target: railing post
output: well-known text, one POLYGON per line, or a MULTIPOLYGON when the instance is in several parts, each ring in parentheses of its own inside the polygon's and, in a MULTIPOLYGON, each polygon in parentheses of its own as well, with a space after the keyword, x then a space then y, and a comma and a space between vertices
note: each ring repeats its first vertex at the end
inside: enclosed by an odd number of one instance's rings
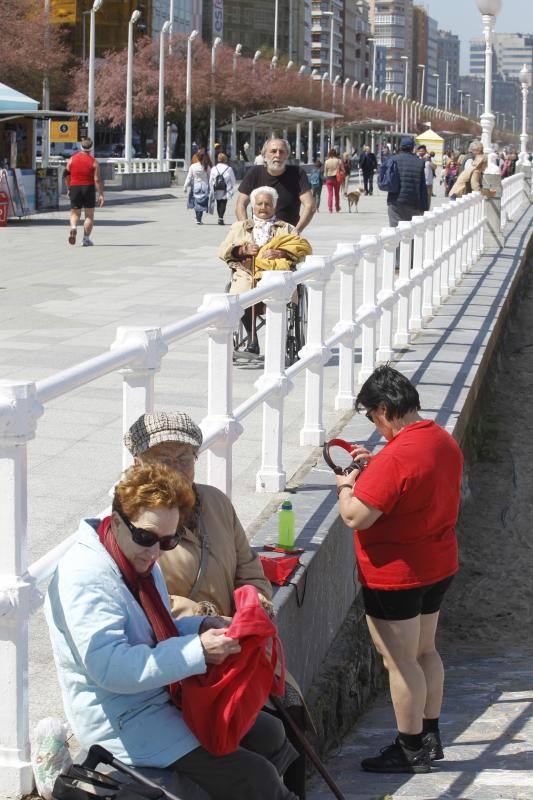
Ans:
POLYGON ((335 400, 335 410, 354 408, 356 396, 355 391, 355 373, 354 352, 357 327, 355 321, 356 310, 355 291, 355 271, 361 256, 361 252, 358 246, 350 243, 338 243, 335 253, 335 257, 343 257, 343 261, 338 267, 340 274, 340 299, 339 320, 334 329, 334 333, 341 328, 345 331, 342 339, 338 342, 339 357, 338 374, 338 390, 335 400))
POLYGON ((458 248, 456 253, 455 270, 455 276, 456 284, 460 283, 466 266, 466 216, 467 210, 464 205, 468 205, 468 197, 461 197, 456 202, 458 210, 457 239, 458 248))
POLYGON ((441 262, 440 271, 441 285, 441 301, 447 299, 450 293, 449 273, 450 253, 450 246, 451 240, 450 236, 451 220, 453 210, 450 204, 441 207, 441 213, 443 222, 442 227, 441 262))
POLYGON ((424 216, 426 232, 425 237, 423 269, 422 296, 422 319, 426 320, 433 316, 433 287, 435 264, 435 236, 436 216, 435 212, 427 211, 424 216))
POLYGON ((330 258, 311 256, 306 259, 305 264, 319 264, 322 269, 306 280, 308 295, 308 317, 307 340, 302 352, 306 356, 312 354, 316 356, 312 364, 306 368, 305 398, 304 407, 304 424, 300 432, 300 445, 320 445, 324 443, 325 430, 323 420, 323 377, 324 363, 328 356, 328 351, 325 345, 325 295, 327 284, 334 270, 330 258))
POLYGON ((208 339, 207 414, 200 424, 205 437, 217 430, 218 434, 207 450, 207 483, 218 488, 230 498, 232 494, 232 453, 233 445, 244 429, 233 417, 233 332, 237 327, 242 311, 238 296, 221 293, 204 295, 202 305, 198 308, 199 312, 220 308, 226 313, 207 329, 208 339))
POLYGON ((443 227, 445 206, 436 207, 434 214, 435 218, 434 245, 434 259, 432 297, 432 303, 434 308, 438 308, 442 303, 442 265, 443 243, 443 227))
POLYGON ((392 333, 394 302, 394 274, 396 249, 399 241, 400 235, 397 228, 384 227, 380 232, 379 239, 383 248, 382 269, 382 286, 376 298, 381 309, 379 344, 377 355, 377 361, 388 361, 393 358, 392 339, 392 333))
POLYGON ((473 250, 474 228, 474 199, 470 193, 467 199, 468 201, 466 209, 465 221, 466 223, 466 266, 465 271, 469 271, 473 264, 473 250))
MULTIPOLYGON (((160 328, 126 327, 117 327, 116 337, 110 349, 115 349, 130 344, 141 344, 144 349, 142 356, 134 361, 131 365, 119 371, 123 377, 123 433, 125 433, 136 420, 144 414, 153 411, 154 403, 154 376, 160 369, 161 359, 168 351, 168 347, 163 341, 160 328)), ((133 459, 127 448, 122 446, 122 466, 124 470, 131 465, 133 459)))
POLYGON ((399 278, 396 283, 396 287, 399 291, 400 295, 398 305, 397 324, 397 328, 394 340, 395 347, 401 348, 409 345, 409 318, 410 300, 412 287, 410 278, 411 262, 411 254, 413 235, 413 229, 410 221, 400 221, 397 227, 400 238, 400 257, 399 278))
POLYGON ((413 259, 413 265, 411 273, 411 279, 413 282, 413 286, 411 294, 411 313, 409 323, 409 329, 417 331, 421 329, 423 325, 422 314, 422 291, 424 251, 425 220, 423 216, 414 216, 411 220, 414 230, 413 259))
POLYGON ((0 504, 0 545, 2 556, 2 573, 0 577, 0 783, 3 796, 20 796, 28 795, 33 789, 33 775, 30 758, 28 695, 28 620, 31 608, 31 586, 22 579, 27 567, 27 442, 34 438, 37 418, 43 413, 43 406, 37 401, 35 384, 30 382, 10 383, 0 380, 0 488, 2 500, 0 504))
POLYGON ((450 243, 448 263, 448 284, 451 291, 456 287, 456 262, 458 258, 458 216, 459 212, 458 199, 450 205, 451 210, 450 231, 450 243))
POLYGON ((279 492, 285 488, 286 474, 283 465, 283 429, 284 399, 291 387, 285 373, 285 359, 287 324, 287 304, 290 300, 295 288, 295 280, 290 272, 269 272, 263 274, 261 287, 273 283, 272 294, 265 299, 266 309, 265 359, 263 376, 255 382, 255 387, 260 391, 265 385, 277 388, 263 403, 262 446, 262 463, 256 477, 256 492, 279 492), (280 280, 284 281, 280 287, 280 280))
POLYGON ((472 240, 472 264, 476 264, 480 256, 480 194, 476 192, 471 196, 473 197, 472 208, 472 225, 473 229, 472 240))
POLYGON ((371 375, 375 368, 376 358, 376 321, 379 311, 376 302, 376 284, 377 262, 380 252, 380 242, 378 237, 371 235, 363 235, 359 242, 363 255, 363 304, 357 309, 357 321, 361 322, 362 330, 361 367, 358 378, 360 385, 371 375))

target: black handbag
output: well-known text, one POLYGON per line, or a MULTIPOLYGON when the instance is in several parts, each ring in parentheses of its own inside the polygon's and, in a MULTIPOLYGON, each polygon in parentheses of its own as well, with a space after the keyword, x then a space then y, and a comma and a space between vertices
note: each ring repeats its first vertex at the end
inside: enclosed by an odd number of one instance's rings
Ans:
POLYGON ((95 745, 90 748, 85 761, 81 764, 73 764, 66 772, 59 775, 55 782, 52 793, 53 800, 179 800, 174 795, 143 776, 133 768, 122 763, 100 745, 95 745), (120 771, 132 778, 134 782, 119 782, 110 776, 94 770, 99 763, 107 764, 120 771))

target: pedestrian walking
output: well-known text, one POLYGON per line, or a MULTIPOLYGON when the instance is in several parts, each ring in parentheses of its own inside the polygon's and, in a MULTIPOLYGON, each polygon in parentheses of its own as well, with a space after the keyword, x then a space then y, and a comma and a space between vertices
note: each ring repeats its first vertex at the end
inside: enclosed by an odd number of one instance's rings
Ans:
POLYGON ((324 167, 324 172, 328 196, 328 207, 329 213, 333 213, 333 197, 335 201, 335 209, 337 213, 340 212, 340 188, 344 181, 344 172, 342 160, 339 158, 335 149, 331 149, 325 162, 324 167))
POLYGON ((421 417, 419 393, 406 377, 388 365, 377 368, 363 385, 356 399, 356 408, 362 411, 387 443, 376 456, 360 445, 353 448, 352 457, 367 466, 336 478, 340 515, 347 526, 354 529, 357 566, 369 632, 387 670, 397 729, 395 741, 377 756, 365 759, 360 763, 364 770, 377 773, 429 773, 431 761, 444 758, 439 726, 443 694, 444 670, 435 642, 441 604, 458 568, 458 549, 455 529, 460 503, 463 456, 453 437, 433 421, 421 417))
POLYGON ((217 159, 217 164, 211 170, 209 179, 210 193, 210 203, 216 202, 219 225, 224 225, 224 217, 226 210, 228 199, 233 197, 236 181, 234 172, 228 163, 228 156, 224 153, 219 153, 217 159))
POLYGON ((320 202, 321 198, 321 194, 325 178, 324 177, 324 172, 322 163, 318 158, 314 163, 314 167, 309 176, 309 182, 311 186, 312 193, 316 208, 317 214, 319 211, 320 202))
POLYGON ((70 231, 68 239, 69 244, 76 245, 77 227, 80 220, 82 210, 84 210, 83 241, 82 246, 92 246, 91 234, 94 226, 94 215, 96 204, 101 208, 104 203, 104 193, 99 164, 91 153, 93 146, 93 140, 85 137, 81 142, 81 151, 75 154, 68 159, 65 171, 65 175, 71 207, 70 218, 70 231))
POLYGON ((297 233, 301 232, 310 222, 316 210, 309 181, 305 170, 301 166, 287 164, 290 154, 290 145, 286 140, 274 137, 265 142, 262 149, 263 165, 255 165, 248 169, 238 188, 238 198, 236 206, 236 216, 238 221, 245 221, 247 217, 247 209, 250 203, 250 195, 253 190, 265 186, 273 188, 278 196, 275 210, 277 219, 286 222, 295 227, 297 233))
POLYGON ((448 196, 458 177, 459 173, 459 165, 456 156, 448 156, 444 172, 445 196, 448 196))
POLYGON ((423 213, 428 207, 428 197, 425 176, 425 163, 414 154, 415 143, 413 137, 405 136, 400 139, 400 152, 391 158, 386 164, 395 159, 399 186, 396 191, 389 191, 387 195, 387 205, 390 227, 396 227, 400 221, 410 221, 413 216, 423 213))
POLYGON ((431 206, 431 201, 433 194, 433 187, 435 175, 435 166, 432 161, 430 154, 426 154, 423 160, 424 162, 424 175, 426 184, 427 198, 427 210, 429 210, 431 206))
POLYGON ((205 154, 200 159, 190 164, 184 186, 184 192, 188 192, 187 207, 194 210, 196 218, 196 224, 201 225, 203 214, 208 211, 210 168, 208 164, 208 159, 205 154))
POLYGON ((375 154, 371 152, 371 149, 369 145, 365 145, 359 159, 359 167, 363 173, 364 191, 365 195, 373 195, 373 177, 374 173, 377 168, 377 160, 375 154))

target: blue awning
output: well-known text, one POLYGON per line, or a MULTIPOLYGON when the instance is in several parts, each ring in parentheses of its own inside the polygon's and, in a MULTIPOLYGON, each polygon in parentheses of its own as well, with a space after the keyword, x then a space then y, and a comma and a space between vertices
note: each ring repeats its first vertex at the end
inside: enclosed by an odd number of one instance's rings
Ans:
POLYGON ((4 113, 9 112, 28 112, 37 111, 40 103, 31 98, 0 82, 0 112, 4 113))

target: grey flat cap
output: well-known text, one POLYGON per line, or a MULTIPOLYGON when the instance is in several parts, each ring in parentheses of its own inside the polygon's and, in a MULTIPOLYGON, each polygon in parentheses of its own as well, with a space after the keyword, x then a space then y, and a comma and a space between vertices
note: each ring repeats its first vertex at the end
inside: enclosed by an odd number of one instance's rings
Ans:
POLYGON ((201 429, 195 424, 188 414, 181 412, 157 412, 140 416, 124 436, 124 444, 133 457, 140 455, 155 445, 166 442, 177 442, 191 445, 195 447, 200 447, 203 440, 201 429))

